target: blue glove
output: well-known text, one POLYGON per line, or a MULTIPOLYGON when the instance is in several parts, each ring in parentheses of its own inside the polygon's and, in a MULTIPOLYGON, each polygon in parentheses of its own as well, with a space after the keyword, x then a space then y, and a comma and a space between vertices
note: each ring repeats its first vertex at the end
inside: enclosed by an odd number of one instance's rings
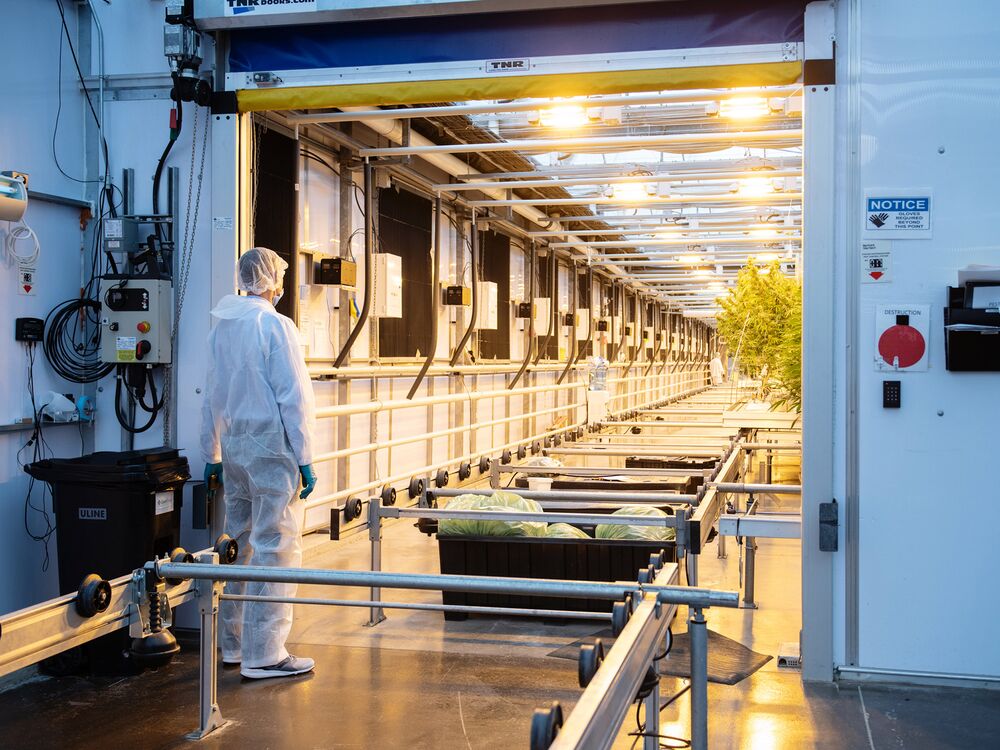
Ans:
POLYGON ((206 463, 204 470, 204 481, 208 484, 211 477, 215 477, 219 486, 223 485, 223 463, 206 463))
POLYGON ((316 487, 317 481, 317 477, 311 464, 299 467, 303 486, 303 490, 300 494, 300 498, 304 499, 308 497, 316 487))

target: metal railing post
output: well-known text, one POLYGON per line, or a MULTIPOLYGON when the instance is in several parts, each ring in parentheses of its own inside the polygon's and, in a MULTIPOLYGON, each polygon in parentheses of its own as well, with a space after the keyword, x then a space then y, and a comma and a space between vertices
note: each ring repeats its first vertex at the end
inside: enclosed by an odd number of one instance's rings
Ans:
MULTIPOLYGON (((368 499, 368 521, 369 537, 371 545, 371 571, 376 572, 381 571, 382 518, 380 505, 381 501, 377 495, 368 499)), ((370 610, 370 617, 367 626, 373 627, 386 619, 382 606, 372 606, 370 610)), ((370 587, 370 601, 375 602, 381 602, 381 587, 370 587)))
POLYGON ((708 644, 707 624, 701 607, 693 607, 691 611, 688 624, 691 660, 691 699, 690 704, 691 718, 691 750, 707 750, 708 746, 707 650, 708 644))
MULTIPOLYGON (((650 693, 644 700, 645 718, 643 734, 643 750, 660 750, 660 699, 659 680, 653 686, 650 693)), ((651 669, 658 670, 657 663, 653 662, 651 669)))
MULTIPOLYGON (((192 739, 201 739, 229 723, 223 718, 217 702, 217 638, 219 603, 222 585, 214 580, 206 579, 196 582, 198 594, 197 599, 201 617, 200 639, 199 702, 199 728, 188 736, 192 739)), ((198 555, 197 563, 219 565, 219 555, 213 551, 198 555)))
MULTIPOLYGON (((755 561, 757 545, 755 537, 744 536, 745 554, 744 577, 744 590, 743 605, 748 608, 756 608, 755 599, 755 561)), ((747 515, 756 515, 756 502, 752 493, 747 496, 747 515)))

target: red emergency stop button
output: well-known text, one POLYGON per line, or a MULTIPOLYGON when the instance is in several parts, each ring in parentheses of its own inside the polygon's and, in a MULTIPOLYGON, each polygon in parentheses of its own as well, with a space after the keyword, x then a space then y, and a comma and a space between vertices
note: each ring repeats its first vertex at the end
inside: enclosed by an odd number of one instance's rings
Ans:
POLYGON ((137 324, 137 330, 141 333, 147 333, 151 330, 151 326, 149 322, 143 321, 137 324))

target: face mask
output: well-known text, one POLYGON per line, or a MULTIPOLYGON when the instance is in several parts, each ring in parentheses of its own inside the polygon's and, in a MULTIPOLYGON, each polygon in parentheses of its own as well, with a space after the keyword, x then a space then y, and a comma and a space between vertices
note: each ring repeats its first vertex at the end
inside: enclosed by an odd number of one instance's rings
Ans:
POLYGON ((281 299, 283 295, 283 290, 279 290, 272 299, 272 304, 276 307, 281 299))

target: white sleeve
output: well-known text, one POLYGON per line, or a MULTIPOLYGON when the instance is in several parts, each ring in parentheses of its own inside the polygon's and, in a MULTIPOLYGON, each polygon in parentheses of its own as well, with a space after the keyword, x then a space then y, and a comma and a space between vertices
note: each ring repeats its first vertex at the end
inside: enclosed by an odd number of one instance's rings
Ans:
POLYGON ((202 458, 205 463, 217 463, 221 462, 220 416, 217 412, 216 401, 216 392, 218 385, 216 374, 217 364, 215 354, 215 328, 208 337, 208 348, 209 352, 207 373, 202 406, 201 439, 201 446, 202 458))
POLYGON ((297 329, 290 320, 282 316, 279 320, 280 325, 276 326, 267 364, 267 376, 275 396, 285 432, 299 466, 310 464, 313 456, 312 439, 312 430, 315 419, 314 396, 312 385, 299 345, 297 329))

